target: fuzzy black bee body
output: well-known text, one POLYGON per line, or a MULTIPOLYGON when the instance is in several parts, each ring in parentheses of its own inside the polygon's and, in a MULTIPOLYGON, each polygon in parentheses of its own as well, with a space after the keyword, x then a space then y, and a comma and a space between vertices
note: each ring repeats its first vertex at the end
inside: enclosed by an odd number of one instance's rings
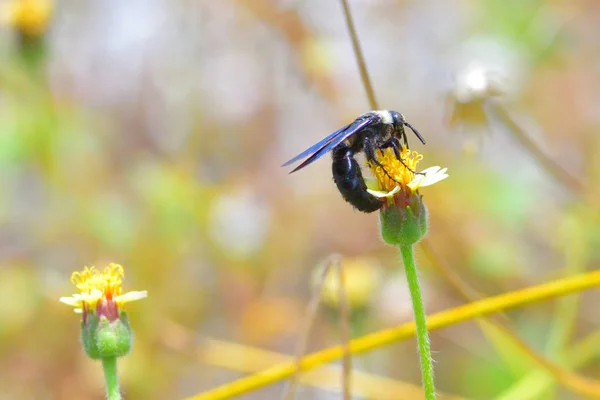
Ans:
POLYGON ((358 210, 362 212, 369 213, 376 211, 381 208, 383 204, 381 200, 368 192, 359 164, 353 157, 355 153, 351 148, 344 144, 339 144, 332 152, 332 169, 333 179, 339 191, 344 199, 358 210))
POLYGON ((361 212, 370 213, 380 209, 383 204, 382 200, 370 194, 364 181, 358 162, 354 159, 354 155, 363 151, 367 161, 373 164, 381 166, 376 156, 376 151, 392 147, 397 157, 400 161, 401 140, 408 145, 404 126, 408 126, 425 145, 425 140, 411 125, 407 123, 402 115, 395 111, 382 110, 369 112, 360 116, 352 123, 331 134, 284 164, 286 166, 308 156, 306 160, 289 173, 300 170, 318 159, 328 152, 332 150, 332 171, 334 181, 343 198, 361 212))

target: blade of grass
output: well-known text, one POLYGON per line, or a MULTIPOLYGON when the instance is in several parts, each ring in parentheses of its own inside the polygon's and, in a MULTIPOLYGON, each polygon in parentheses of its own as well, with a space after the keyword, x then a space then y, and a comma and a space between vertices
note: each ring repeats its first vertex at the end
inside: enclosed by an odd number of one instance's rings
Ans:
MULTIPOLYGON (((351 391, 351 356, 348 349, 349 331, 349 315, 343 264, 340 261, 340 255, 331 255, 323 264, 322 270, 317 285, 313 292, 308 308, 304 326, 302 330, 301 338, 296 353, 296 362, 298 367, 301 357, 305 354, 309 335, 319 307, 325 280, 332 266, 334 266, 339 277, 340 321, 340 332, 341 342, 344 347, 345 351, 343 358, 343 366, 341 379, 343 398, 349 400, 351 391)), ((292 400, 294 397, 299 375, 299 367, 297 368, 284 392, 283 397, 286 400, 292 400)))
MULTIPOLYGON (((593 216, 581 215, 576 215, 566 221, 560 233, 561 237, 560 242, 562 245, 560 250, 565 253, 565 266, 563 270, 564 275, 572 275, 583 272, 588 264, 590 256, 589 251, 589 239, 590 230, 586 225, 584 221, 593 221, 593 216)), ((557 300, 555 315, 547 344, 547 352, 554 355, 559 359, 562 357, 562 353, 569 341, 577 319, 580 296, 574 295, 557 300)))
MULTIPOLYGON (((501 311, 573 293, 600 286, 600 271, 593 271, 588 273, 566 278, 488 298, 431 315, 428 319, 428 329, 433 330, 440 329, 455 324, 501 311)), ((290 377, 297 369, 295 362, 286 362, 214 389, 188 398, 188 400, 208 400, 227 399, 250 392, 290 377)), ((395 327, 382 330, 350 341, 349 347, 351 354, 355 355, 376 349, 412 337, 415 333, 415 325, 413 321, 395 327)), ((311 370, 342 357, 344 353, 342 346, 335 346, 303 357, 299 366, 301 371, 311 370)), ((594 383, 593 387, 588 388, 588 394, 597 397, 600 393, 600 384, 594 383)))
MULTIPOLYGON (((199 347, 196 332, 181 325, 169 319, 163 318, 160 324, 163 328, 162 342, 164 346, 183 355, 189 355, 205 364, 240 372, 253 373, 270 367, 276 364, 294 361, 294 357, 233 342, 205 337, 199 347)), ((354 369, 350 392, 359 397, 382 400, 395 400, 399 398, 411 399, 424 398, 424 394, 420 386, 354 369)), ((337 393, 341 392, 340 384, 343 372, 338 365, 327 365, 317 370, 306 372, 298 377, 298 383, 337 393)), ((439 400, 462 400, 461 397, 439 393, 439 400)), ((205 377, 209 371, 204 370, 202 373, 205 377)))
POLYGON ((577 193, 583 192, 584 188, 583 182, 565 170, 562 166, 558 164, 549 156, 538 147, 538 146, 530 137, 508 113, 506 109, 500 104, 490 102, 490 111, 497 116, 530 154, 548 173, 565 186, 577 193))
POLYGON ((362 82, 366 92, 371 109, 375 110, 379 109, 378 105, 368 71, 363 53, 360 44, 349 5, 347 0, 341 0, 343 8, 346 23, 351 39, 356 60, 358 64, 362 82))
POLYGON ((282 397, 286 400, 293 400, 298 380, 299 363, 301 358, 305 353, 310 332, 318 310, 321 298, 322 291, 326 276, 329 272, 331 265, 335 263, 340 257, 336 255, 331 255, 324 263, 316 286, 313 291, 307 310, 304 325, 301 331, 300 340, 297 347, 295 359, 297 368, 293 375, 291 376, 288 384, 285 389, 282 397))
MULTIPOLYGON (((553 377, 544 370, 538 369, 531 372, 509 388, 496 398, 496 400, 528 400, 539 399, 554 383, 553 377)), ((597 330, 582 340, 574 344, 571 348, 566 350, 564 360, 566 366, 572 368, 578 368, 600 356, 600 348, 598 344, 600 341, 600 330, 597 330)))
POLYGON ((345 272, 342 262, 341 264, 338 257, 334 262, 337 268, 339 276, 340 320, 340 337, 344 352, 342 362, 342 378, 343 400, 351 400, 351 378, 352 364, 351 355, 349 347, 350 333, 350 319, 345 277, 345 272))
MULTIPOLYGON (((255 348, 235 343, 213 339, 207 339, 203 347, 198 349, 199 358, 206 364, 231 370, 251 373, 259 371, 279 363, 294 362, 294 357, 270 351, 255 348)), ((385 377, 372 374, 354 369, 351 385, 351 393, 355 396, 370 399, 384 400, 411 399, 424 399, 424 393, 419 386, 385 377)), ((328 365, 318 369, 301 374, 298 378, 298 383, 341 394, 343 390, 340 386, 343 374, 342 369, 337 365, 328 365)), ((439 394, 439 400, 460 400, 458 396, 439 394)))

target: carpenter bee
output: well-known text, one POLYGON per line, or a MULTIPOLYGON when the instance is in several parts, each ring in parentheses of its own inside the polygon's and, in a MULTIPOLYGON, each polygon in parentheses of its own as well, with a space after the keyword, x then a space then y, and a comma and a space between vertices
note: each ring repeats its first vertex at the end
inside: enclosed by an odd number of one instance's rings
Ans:
POLYGON ((383 204, 382 200, 370 194, 364 181, 360 167, 354 156, 361 151, 365 153, 366 160, 385 169, 376 156, 376 150, 383 150, 387 148, 392 148, 398 160, 402 162, 400 152, 402 146, 401 139, 407 147, 408 144, 404 126, 409 127, 424 145, 426 141, 415 128, 407 122, 402 114, 395 111, 382 110, 369 112, 360 116, 353 122, 334 132, 282 165, 286 166, 306 157, 309 157, 289 173, 295 172, 314 162, 331 150, 333 161, 332 166, 333 178, 343 198, 361 212, 370 213, 380 209, 383 204))

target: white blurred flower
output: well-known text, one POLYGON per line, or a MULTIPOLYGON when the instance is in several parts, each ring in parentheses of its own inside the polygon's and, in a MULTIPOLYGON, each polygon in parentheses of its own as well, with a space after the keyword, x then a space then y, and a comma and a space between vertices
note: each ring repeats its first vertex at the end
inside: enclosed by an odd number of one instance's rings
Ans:
POLYGON ((249 257, 259 250, 264 243, 268 234, 271 216, 270 208, 254 193, 246 188, 232 193, 225 194, 215 200, 212 209, 209 226, 210 234, 215 243, 229 254, 232 258, 244 259, 249 257))
POLYGON ((493 98, 515 94, 520 84, 527 75, 528 70, 527 57, 516 47, 497 38, 481 37, 475 37, 467 42, 460 53, 452 86, 448 93, 449 121, 450 126, 461 125, 468 125, 478 127, 487 126, 488 120, 486 109, 486 103, 493 98))
POLYGON ((504 79, 500 71, 487 68, 483 63, 477 62, 473 62, 457 75, 454 90, 454 95, 457 102, 465 103, 480 100, 493 96, 498 96, 505 93, 503 86, 504 79))

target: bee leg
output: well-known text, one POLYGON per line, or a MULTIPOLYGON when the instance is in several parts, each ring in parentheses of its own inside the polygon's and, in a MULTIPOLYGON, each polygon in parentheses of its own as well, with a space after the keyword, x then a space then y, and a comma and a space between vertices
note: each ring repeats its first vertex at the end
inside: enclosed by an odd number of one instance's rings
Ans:
MULTIPOLYGON (((406 131, 403 127, 402 129, 402 137, 404 141, 406 148, 409 149, 409 146, 406 131)), ((400 140, 396 137, 395 136, 391 138, 397 143, 397 147, 401 145, 400 140)), ((399 156, 398 159, 400 159, 399 156)))
POLYGON ((381 167, 385 174, 393 181, 399 184, 401 184, 391 176, 389 174, 385 168, 385 166, 378 161, 375 152, 376 147, 373 144, 368 138, 365 138, 363 149, 365 153, 367 161, 381 167))
POLYGON ((408 167, 402 159, 399 147, 401 145, 400 140, 396 137, 392 137, 387 141, 383 144, 382 148, 387 148, 391 147, 393 150, 396 157, 404 166, 406 168, 411 172, 415 174, 424 175, 423 173, 414 171, 409 167, 408 167))
MULTIPOLYGON (((406 120, 403 114, 400 113, 401 137, 402 138, 407 149, 409 148, 409 144, 408 142, 406 130, 404 128, 406 125, 406 120)), ((399 139, 396 139, 399 147, 401 144, 399 139)), ((391 138, 394 139, 394 138, 395 137, 391 138)))
POLYGON ((390 145, 393 149, 396 158, 402 162, 401 153, 399 149, 400 143, 399 139, 396 137, 392 137, 390 140, 390 145))

